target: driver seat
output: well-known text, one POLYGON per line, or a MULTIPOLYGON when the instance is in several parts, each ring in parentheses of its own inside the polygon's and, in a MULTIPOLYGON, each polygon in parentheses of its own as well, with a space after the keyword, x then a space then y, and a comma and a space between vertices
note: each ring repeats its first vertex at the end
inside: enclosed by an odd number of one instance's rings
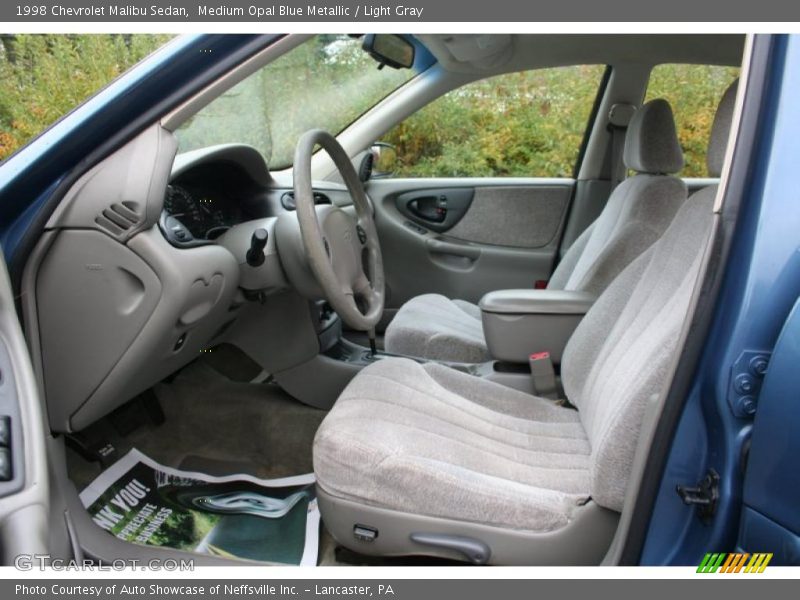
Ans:
MULTIPOLYGON (((633 116, 626 135, 623 156, 624 165, 637 173, 621 183, 613 192, 600 216, 575 241, 557 267, 548 284, 548 289, 584 291, 599 294, 629 263, 650 246, 662 235, 686 197, 686 187, 680 179, 667 174, 679 172, 684 164, 671 107, 666 100, 656 99, 645 104, 633 116)), ((408 300, 399 310, 385 331, 385 348, 390 353, 444 361, 477 363, 490 359, 479 306, 463 300, 452 300, 440 294, 424 294, 408 300)))
MULTIPOLYGON (((364 369, 349 384, 323 422, 314 440, 314 463, 319 503, 326 528, 339 543, 362 554, 391 555, 423 554, 492 564, 599 564, 612 539, 623 503, 645 412, 668 386, 682 331, 712 229, 716 185, 691 195, 660 240, 632 262, 607 288, 574 332, 563 355, 562 378, 565 394, 573 408, 501 386, 436 363, 421 364, 406 358, 385 358, 364 369)), ((732 86, 724 96, 713 127, 708 156, 710 174, 720 175, 736 91, 732 86)))

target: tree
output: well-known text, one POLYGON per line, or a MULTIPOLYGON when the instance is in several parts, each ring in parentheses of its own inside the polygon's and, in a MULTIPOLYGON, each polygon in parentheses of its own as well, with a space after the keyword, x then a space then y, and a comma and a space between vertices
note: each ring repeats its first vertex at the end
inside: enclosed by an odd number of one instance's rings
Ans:
POLYGON ((1 35, 0 40, 0 79, 2 86, 0 97, 0 160, 5 158, 122 73, 168 40, 170 36, 160 35, 1 35))

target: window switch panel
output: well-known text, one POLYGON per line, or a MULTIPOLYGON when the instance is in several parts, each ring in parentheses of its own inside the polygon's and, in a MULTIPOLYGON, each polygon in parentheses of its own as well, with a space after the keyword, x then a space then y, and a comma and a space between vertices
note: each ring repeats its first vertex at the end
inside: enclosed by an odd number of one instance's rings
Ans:
POLYGON ((11 418, 8 416, 0 416, 0 447, 5 448, 10 447, 11 443, 11 418))
POLYGON ((0 481, 11 481, 13 477, 12 462, 11 450, 8 448, 0 448, 0 481))

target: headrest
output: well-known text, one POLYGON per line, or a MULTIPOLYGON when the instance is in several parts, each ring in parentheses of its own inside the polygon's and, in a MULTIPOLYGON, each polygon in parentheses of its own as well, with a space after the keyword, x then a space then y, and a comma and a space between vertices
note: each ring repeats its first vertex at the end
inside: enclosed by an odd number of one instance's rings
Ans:
POLYGON ((634 113, 627 130, 623 158, 626 167, 640 173, 659 174, 670 174, 679 172, 684 166, 683 153, 678 140, 672 109, 665 99, 655 99, 645 104, 634 113))
POLYGON ((714 177, 720 177, 728 141, 739 80, 737 79, 728 87, 719 103, 711 131, 707 153, 707 165, 709 176, 714 177))

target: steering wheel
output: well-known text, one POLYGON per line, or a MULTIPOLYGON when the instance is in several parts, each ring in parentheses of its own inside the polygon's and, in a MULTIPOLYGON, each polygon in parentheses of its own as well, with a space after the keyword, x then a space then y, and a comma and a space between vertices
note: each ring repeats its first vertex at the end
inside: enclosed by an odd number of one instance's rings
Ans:
POLYGON ((294 191, 297 217, 304 247, 310 267, 328 301, 345 322, 355 330, 372 331, 383 314, 385 295, 385 284, 382 257, 371 206, 350 159, 338 141, 326 131, 315 129, 304 134, 297 143, 294 162, 294 191), (336 206, 316 206, 313 197, 311 166, 313 151, 317 145, 321 146, 330 156, 339 172, 353 201, 357 219, 336 206))

